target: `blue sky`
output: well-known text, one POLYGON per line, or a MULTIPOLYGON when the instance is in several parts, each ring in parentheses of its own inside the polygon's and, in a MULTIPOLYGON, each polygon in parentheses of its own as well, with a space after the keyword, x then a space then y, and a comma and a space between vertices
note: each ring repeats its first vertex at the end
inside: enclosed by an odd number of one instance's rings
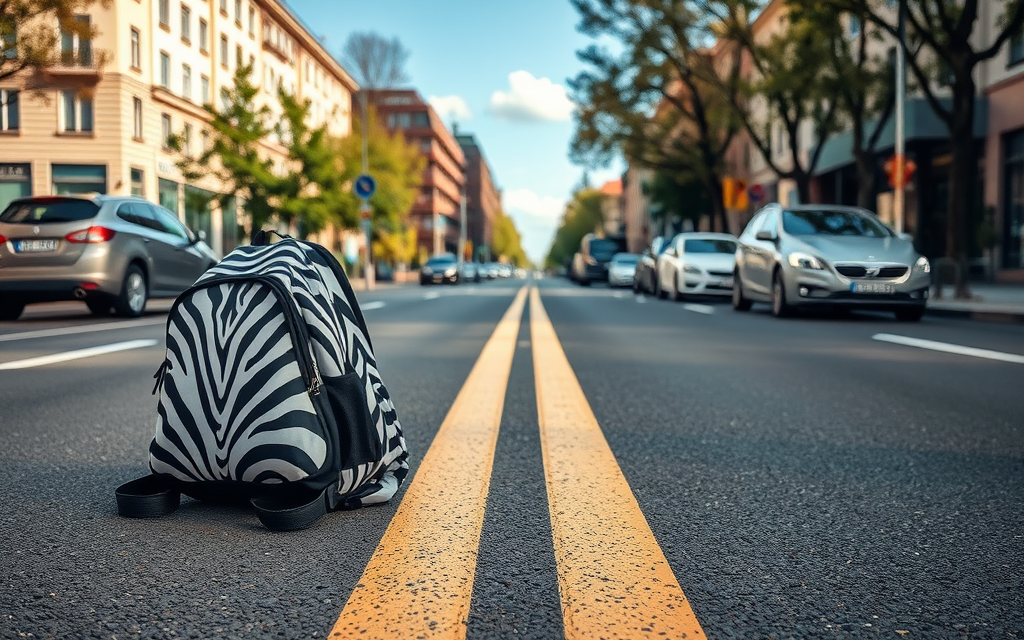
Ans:
MULTIPOLYGON (((387 38, 397 37, 411 53, 407 68, 412 87, 433 103, 450 127, 455 118, 462 133, 473 133, 482 147, 503 197, 503 204, 522 235, 524 248, 532 261, 539 262, 545 257, 565 204, 583 171, 568 160, 568 147, 573 131, 570 104, 565 94, 567 81, 583 68, 574 53, 590 42, 576 31, 577 14, 567 0, 433 0, 366 0, 288 0, 289 7, 318 35, 326 38, 325 45, 337 58, 350 33, 373 31, 387 38)), ((590 171, 593 184, 617 177, 622 168, 590 171)))

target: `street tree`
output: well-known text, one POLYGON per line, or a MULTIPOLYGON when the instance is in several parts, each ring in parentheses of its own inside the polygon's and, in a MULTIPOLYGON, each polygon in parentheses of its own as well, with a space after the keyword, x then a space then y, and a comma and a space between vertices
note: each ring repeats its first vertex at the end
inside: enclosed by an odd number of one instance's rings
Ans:
POLYGON ((409 83, 409 78, 405 70, 410 53, 397 38, 388 39, 374 32, 356 32, 349 36, 343 48, 341 56, 343 66, 352 72, 358 84, 365 89, 390 89, 409 83))
POLYGON ((376 238, 373 243, 373 255, 379 260, 394 265, 411 265, 418 257, 418 234, 415 227, 407 225, 394 231, 376 230, 376 238))
POLYGON ((599 230, 603 220, 602 204, 605 196, 597 190, 588 187, 577 190, 567 205, 544 265, 550 268, 568 267, 574 255, 579 249, 582 238, 587 234, 599 230))
POLYGON ((621 153, 631 163, 669 174, 679 183, 696 180, 704 187, 711 206, 713 226, 728 230, 722 188, 725 153, 740 127, 729 105, 735 104, 740 84, 741 49, 735 47, 721 55, 714 49, 711 35, 724 18, 747 13, 753 3, 746 0, 706 0, 696 3, 683 0, 571 0, 581 18, 578 30, 593 38, 614 41, 614 49, 593 44, 577 54, 588 67, 569 82, 577 106, 575 134, 571 143, 571 158, 583 166, 605 166, 621 153))
POLYGON ((168 145, 183 156, 176 164, 186 180, 197 181, 209 175, 215 175, 226 188, 214 198, 223 206, 234 196, 240 198, 243 210, 249 218, 252 232, 261 229, 274 218, 277 213, 282 186, 273 162, 261 149, 261 141, 268 139, 275 132, 270 106, 257 104, 258 89, 250 80, 252 68, 247 66, 236 70, 233 86, 223 88, 221 107, 206 103, 203 107, 209 115, 209 145, 194 155, 191 143, 183 133, 171 136, 168 145))
MULTIPOLYGON (((112 0, 0 0, 0 82, 20 74, 24 77, 26 88, 31 90, 42 89, 40 69, 69 62, 62 58, 62 38, 76 36, 83 42, 90 42, 98 33, 93 24, 77 17, 87 14, 93 5, 108 7, 112 0)), ((102 65, 103 57, 101 53, 90 51, 91 65, 102 65)))
POLYGON ((528 261, 521 243, 521 236, 512 218, 500 210, 495 217, 494 222, 493 235, 491 248, 493 255, 505 260, 517 267, 523 267, 527 265, 528 261))
MULTIPOLYGON (((1007 0, 995 4, 1002 8, 996 20, 996 28, 983 39, 979 36, 988 30, 982 6, 985 0, 899 0, 898 5, 906 19, 907 65, 920 91, 950 132, 951 156, 945 237, 945 256, 955 263, 960 274, 957 278, 956 297, 961 298, 971 296, 966 274, 970 240, 968 230, 970 216, 973 210, 973 190, 977 174, 977 147, 973 133, 977 87, 975 73, 979 65, 997 55, 1012 36, 1024 29, 1024 0, 1007 0)), ((832 0, 835 6, 865 17, 889 34, 897 42, 900 38, 900 13, 889 0, 832 0)))

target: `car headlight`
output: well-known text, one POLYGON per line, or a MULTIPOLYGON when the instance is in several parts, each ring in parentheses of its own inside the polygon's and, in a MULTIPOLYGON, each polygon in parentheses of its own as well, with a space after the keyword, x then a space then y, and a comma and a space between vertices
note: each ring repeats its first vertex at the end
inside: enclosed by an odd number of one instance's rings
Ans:
POLYGON ((696 274, 700 274, 702 272, 700 268, 696 266, 689 264, 684 264, 684 271, 688 273, 696 274))
POLYGON ((820 260, 811 255, 799 252, 794 252, 789 255, 788 260, 789 264, 794 267, 801 268, 819 270, 824 270, 824 265, 820 260))
POLYGON ((455 267, 452 267, 445 270, 444 274, 447 276, 452 276, 456 274, 457 270, 455 267))
POLYGON ((922 256, 916 262, 914 266, 914 271, 920 273, 930 273, 931 270, 929 261, 926 257, 922 256))

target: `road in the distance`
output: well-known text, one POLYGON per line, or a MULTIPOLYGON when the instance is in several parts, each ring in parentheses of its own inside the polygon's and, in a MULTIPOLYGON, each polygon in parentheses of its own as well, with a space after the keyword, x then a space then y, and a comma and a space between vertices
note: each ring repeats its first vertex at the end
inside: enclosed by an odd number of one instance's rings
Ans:
MULTIPOLYGON (((883 333, 1024 356, 1024 331, 1017 327, 932 319, 909 325, 870 315, 775 320, 762 309, 738 315, 725 304, 699 302, 692 306, 546 280, 539 283, 542 301, 583 390, 655 536, 708 638, 814 637, 1011 638, 1024 636, 1024 383, 1024 364, 921 349, 874 339, 883 333)), ((179 512, 161 521, 127 521, 115 515, 112 492, 117 483, 145 471, 145 455, 154 419, 152 376, 163 355, 159 345, 0 374, 0 493, 1 637, 325 637, 373 553, 400 499, 385 507, 328 515, 305 533, 268 534, 248 510, 185 503, 179 512)), ((510 373, 466 630, 469 638, 560 638, 562 620, 540 449, 527 308, 510 373)), ((405 429, 415 470, 485 343, 523 281, 502 281, 471 287, 414 287, 360 293, 381 368, 405 429)), ((82 310, 52 314, 30 310, 21 322, 0 324, 0 363, 101 345, 163 338, 162 313, 115 330, 10 340, 12 334, 97 323, 82 310)))

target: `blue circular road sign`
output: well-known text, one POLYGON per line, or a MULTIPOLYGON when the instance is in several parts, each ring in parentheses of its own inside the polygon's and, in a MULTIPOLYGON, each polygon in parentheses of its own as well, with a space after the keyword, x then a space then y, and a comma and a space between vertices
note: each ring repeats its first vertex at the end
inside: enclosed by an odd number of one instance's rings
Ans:
POLYGON ((376 192, 376 181, 369 175, 364 174, 357 177, 354 184, 354 190, 357 196, 363 199, 368 199, 376 192))

